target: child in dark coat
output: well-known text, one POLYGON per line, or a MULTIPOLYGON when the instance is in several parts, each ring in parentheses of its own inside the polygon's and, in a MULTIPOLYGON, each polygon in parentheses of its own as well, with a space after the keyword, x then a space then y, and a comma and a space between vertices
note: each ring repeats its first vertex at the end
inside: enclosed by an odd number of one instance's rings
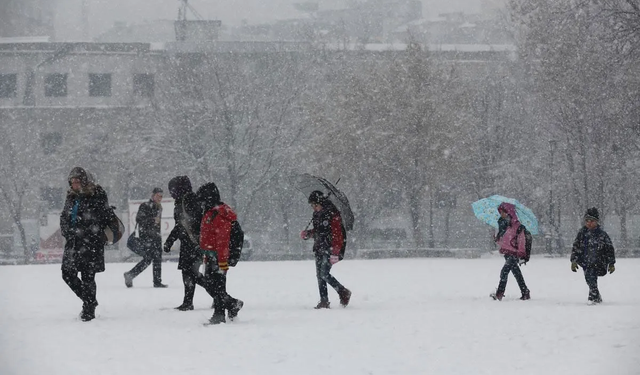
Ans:
POLYGON ((607 272, 612 273, 615 271, 615 251, 609 236, 599 225, 599 211, 595 208, 591 208, 586 211, 584 217, 585 225, 579 231, 573 244, 571 258, 571 270, 576 273, 579 266, 583 268, 586 282, 589 287, 588 301, 592 304, 602 303, 602 299, 599 291, 597 282, 598 276, 605 276, 607 272))

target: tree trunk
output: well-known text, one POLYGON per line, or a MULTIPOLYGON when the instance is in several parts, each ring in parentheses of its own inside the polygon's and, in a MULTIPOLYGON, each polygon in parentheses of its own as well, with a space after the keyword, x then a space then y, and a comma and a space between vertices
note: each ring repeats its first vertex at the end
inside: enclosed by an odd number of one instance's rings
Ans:
POLYGON ((420 248, 424 247, 425 243, 423 234, 421 229, 420 210, 420 205, 418 195, 414 190, 409 198, 409 207, 413 232, 414 239, 414 243, 416 248, 420 248))

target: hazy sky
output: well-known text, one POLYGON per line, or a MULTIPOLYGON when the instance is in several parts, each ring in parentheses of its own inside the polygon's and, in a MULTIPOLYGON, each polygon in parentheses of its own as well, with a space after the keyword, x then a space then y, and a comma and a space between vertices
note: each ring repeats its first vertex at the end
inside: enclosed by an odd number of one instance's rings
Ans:
MULTIPOLYGON (((176 19, 179 5, 179 0, 86 0, 89 5, 89 21, 91 37, 95 37, 112 26, 115 21, 123 21, 131 23, 147 20, 168 19, 176 19)), ((238 24, 243 20, 253 23, 267 22, 279 19, 293 18, 300 14, 293 8, 292 3, 308 1, 309 0, 189 0, 190 4, 206 19, 220 19, 224 24, 231 25, 238 24)), ((81 8, 82 0, 57 0, 58 6, 56 17, 56 31, 59 39, 78 39, 73 37, 81 31, 81 8)), ((454 11, 478 12, 482 3, 489 0, 423 0, 423 14, 427 17, 434 16, 441 12, 454 11)), ((318 0, 322 9, 340 8, 345 0, 318 0)))

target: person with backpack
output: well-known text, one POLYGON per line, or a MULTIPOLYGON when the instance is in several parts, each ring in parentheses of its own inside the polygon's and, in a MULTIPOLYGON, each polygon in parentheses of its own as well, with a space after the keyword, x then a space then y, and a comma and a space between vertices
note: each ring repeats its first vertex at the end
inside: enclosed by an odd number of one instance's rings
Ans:
POLYGON ((230 248, 232 229, 237 223, 237 216, 231 207, 221 201, 219 191, 213 182, 205 184, 198 189, 197 196, 199 201, 202 206, 204 213, 201 223, 200 236, 200 247, 204 255, 205 269, 205 278, 212 283, 214 292, 214 309, 213 316, 209 319, 209 324, 215 324, 226 323, 225 314, 225 309, 231 322, 235 319, 244 305, 244 301, 231 297, 226 290, 227 274, 230 263, 230 248))
POLYGON ((157 187, 152 190, 151 199, 147 202, 141 204, 136 216, 136 223, 138 227, 140 241, 144 250, 142 260, 138 263, 129 271, 124 273, 125 286, 130 289, 133 285, 133 279, 141 273, 151 264, 153 264, 153 284, 154 288, 167 288, 167 285, 162 283, 161 278, 162 250, 161 226, 163 190, 157 187))
POLYGON ((313 225, 313 229, 309 230, 302 230, 301 237, 304 241, 312 237, 314 240, 313 251, 315 256, 316 274, 320 296, 320 300, 315 309, 331 308, 329 303, 327 284, 331 285, 336 291, 340 299, 340 304, 344 307, 348 306, 351 296, 351 291, 343 286, 337 279, 330 274, 331 266, 341 260, 346 244, 346 233, 340 213, 333 203, 320 191, 313 191, 308 198, 308 203, 312 206, 313 212, 312 221, 313 225))
POLYGON ((200 225, 202 216, 202 210, 195 194, 188 176, 176 176, 170 180, 168 186, 169 192, 174 201, 174 215, 175 225, 164 244, 164 250, 167 254, 176 240, 180 240, 180 253, 178 263, 178 267, 182 272, 184 291, 183 303, 175 309, 181 311, 189 311, 194 309, 193 302, 196 285, 201 285, 213 298, 215 294, 209 282, 200 274, 199 269, 202 260, 202 256, 199 246, 200 225))
POLYGON ((118 232, 116 216, 109 204, 107 194, 101 186, 93 182, 89 174, 82 167, 74 167, 68 176, 69 188, 64 206, 60 216, 60 224, 61 234, 66 239, 61 267, 63 280, 70 288, 83 302, 82 311, 79 318, 83 321, 92 321, 95 317, 95 310, 98 305, 96 294, 97 288, 95 278, 96 273, 105 272, 104 246, 107 241, 104 230, 109 227, 113 233, 118 232), (81 278, 77 277, 80 272, 81 278))
POLYGON ((607 233, 599 226, 599 213, 596 207, 587 210, 584 216, 585 225, 579 230, 572 247, 571 259, 571 270, 576 273, 579 266, 583 268, 585 280, 589 288, 588 301, 591 304, 597 304, 603 302, 598 287, 598 276, 605 276, 607 272, 612 273, 615 271, 615 251, 611 240, 607 233))
POLYGON ((503 235, 495 240, 500 248, 499 252, 504 255, 505 263, 500 273, 500 279, 496 292, 489 295, 494 299, 500 301, 504 296, 508 279, 509 273, 513 273, 521 291, 521 300, 530 300, 530 292, 527 287, 519 265, 519 260, 527 257, 525 230, 520 228, 522 225, 518 219, 514 204, 504 202, 499 205, 498 210, 502 219, 506 220, 507 227, 503 235))

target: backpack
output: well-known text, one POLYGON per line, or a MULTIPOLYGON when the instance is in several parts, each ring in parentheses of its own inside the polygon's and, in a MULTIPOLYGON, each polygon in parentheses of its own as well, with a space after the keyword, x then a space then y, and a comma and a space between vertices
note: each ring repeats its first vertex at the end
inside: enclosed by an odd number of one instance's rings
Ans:
POLYGON ((524 230, 525 236, 525 248, 526 254, 524 258, 522 258, 525 265, 530 259, 531 252, 532 246, 532 237, 531 233, 527 230, 525 226, 521 224, 516 231, 515 244, 516 249, 518 245, 518 242, 517 244, 519 234, 524 230))
POLYGON ((229 257, 228 262, 229 266, 234 267, 236 266, 240 259, 244 242, 244 233, 238 221, 233 220, 230 233, 229 250, 229 257))
POLYGON ((109 220, 103 232, 103 238, 106 243, 113 245, 117 243, 122 237, 124 233, 125 229, 124 225, 118 217, 115 212, 116 206, 109 206, 108 209, 109 216, 109 220))

